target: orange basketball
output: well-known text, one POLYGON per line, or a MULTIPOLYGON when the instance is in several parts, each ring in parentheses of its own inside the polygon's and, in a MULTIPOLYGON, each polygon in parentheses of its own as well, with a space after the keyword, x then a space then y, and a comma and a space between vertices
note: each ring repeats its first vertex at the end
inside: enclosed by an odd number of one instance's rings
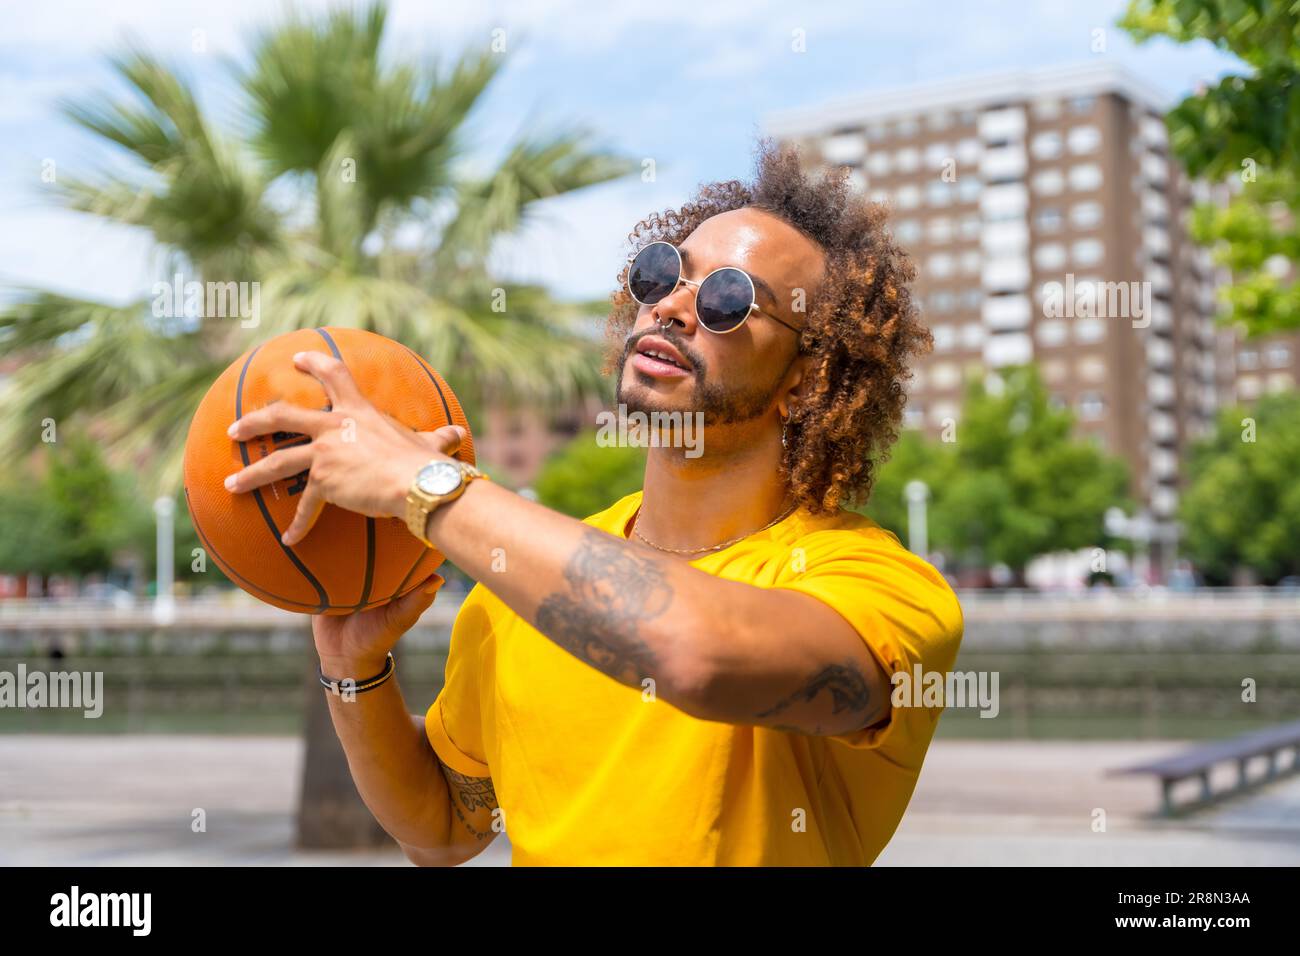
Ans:
POLYGON ((266 603, 298 613, 345 614, 374 607, 410 592, 439 567, 445 558, 410 534, 401 518, 371 518, 327 504, 306 538, 289 548, 279 538, 291 523, 308 476, 304 473, 239 495, 226 490, 222 482, 230 474, 282 448, 310 440, 305 436, 283 432, 239 443, 225 434, 233 420, 279 399, 318 410, 329 408, 321 383, 293 365, 292 356, 299 351, 326 351, 345 362, 363 395, 380 410, 417 431, 429 431, 451 423, 466 429, 466 437, 455 457, 473 465, 475 458, 468 423, 457 399, 442 377, 411 349, 377 334, 346 328, 303 329, 279 336, 243 354, 219 377, 201 401, 189 430, 184 457, 184 486, 193 523, 208 557, 237 585, 266 603))

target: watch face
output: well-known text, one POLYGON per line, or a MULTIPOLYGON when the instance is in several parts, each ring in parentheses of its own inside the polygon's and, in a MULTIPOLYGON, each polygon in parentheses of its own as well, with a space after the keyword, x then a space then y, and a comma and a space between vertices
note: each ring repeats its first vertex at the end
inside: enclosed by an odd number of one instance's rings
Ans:
POLYGON ((452 463, 439 461, 428 464, 417 474, 417 486, 426 493, 434 495, 444 495, 449 493, 459 486, 462 480, 462 474, 460 469, 452 463))

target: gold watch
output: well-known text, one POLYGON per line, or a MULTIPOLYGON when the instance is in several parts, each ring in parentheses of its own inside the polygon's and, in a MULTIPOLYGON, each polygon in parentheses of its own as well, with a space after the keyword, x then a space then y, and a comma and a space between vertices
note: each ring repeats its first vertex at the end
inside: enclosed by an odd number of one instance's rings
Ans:
POLYGON ((459 460, 435 459, 421 468, 409 488, 406 500, 406 523, 410 532, 430 547, 435 547, 425 536, 427 520, 430 513, 441 504, 459 497, 471 479, 490 477, 471 465, 459 460))

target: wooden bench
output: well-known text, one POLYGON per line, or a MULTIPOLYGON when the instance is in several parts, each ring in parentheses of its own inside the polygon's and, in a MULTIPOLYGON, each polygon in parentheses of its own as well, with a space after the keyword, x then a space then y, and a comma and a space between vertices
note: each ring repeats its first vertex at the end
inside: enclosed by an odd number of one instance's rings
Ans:
POLYGON ((1300 772, 1300 721, 1294 721, 1225 739, 1198 745, 1166 758, 1109 771, 1108 775, 1125 775, 1144 774, 1157 777, 1161 783, 1162 811, 1167 817, 1245 791, 1290 774, 1300 772), (1218 765, 1233 762, 1237 765, 1237 785, 1216 792, 1211 786, 1211 770, 1218 765), (1175 804, 1173 790, 1179 782, 1193 778, 1200 779, 1198 798, 1175 804), (1265 773, 1252 776, 1249 771, 1251 762, 1258 758, 1265 758, 1265 773), (1288 762, 1282 762, 1281 757, 1288 750, 1292 753, 1288 762))

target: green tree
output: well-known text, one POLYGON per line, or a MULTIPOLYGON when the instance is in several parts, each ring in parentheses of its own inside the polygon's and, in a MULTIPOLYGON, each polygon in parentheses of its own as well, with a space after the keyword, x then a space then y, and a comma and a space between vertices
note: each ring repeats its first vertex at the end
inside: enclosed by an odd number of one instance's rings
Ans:
POLYGON ((962 565, 985 567, 1003 562, 1021 579, 1027 563, 1038 555, 1104 543, 1104 515, 1107 508, 1126 503, 1127 472, 1122 461, 1107 455, 1090 442, 1072 437, 1074 421, 1070 411, 1053 409, 1047 391, 1033 366, 1003 369, 1000 388, 991 390, 980 380, 969 387, 952 441, 927 443, 918 436, 901 440, 893 457, 882 470, 866 512, 906 541, 906 511, 901 492, 907 481, 918 478, 930 485, 928 516, 930 549, 948 553, 962 565))
POLYGON ((1180 517, 1185 529, 1184 548, 1210 579, 1227 584, 1236 568, 1251 568, 1270 583, 1285 575, 1300 574, 1300 483, 1295 482, 1295 465, 1300 459, 1300 394, 1286 393, 1261 398, 1249 411, 1237 407, 1220 413, 1214 433, 1193 445, 1188 462, 1188 485, 1180 504, 1180 517))
POLYGON ((110 570, 116 554, 125 549, 135 550, 143 517, 138 498, 132 492, 132 475, 111 470, 98 444, 81 434, 45 446, 44 453, 23 464, 0 490, 0 573, 80 576, 110 570))
MULTIPOLYGON (((893 532, 904 542, 908 542, 908 509, 905 497, 905 486, 913 480, 921 480, 930 488, 931 500, 951 483, 951 466, 954 460, 951 445, 928 440, 920 430, 906 430, 901 433, 886 462, 879 468, 869 501, 861 510, 883 527, 893 532)), ((932 542, 950 537, 933 525, 934 513, 928 511, 929 537, 932 542)))
MULTIPOLYGON (((239 319, 155 314, 153 296, 120 306, 28 289, 0 315, 0 349, 21 356, 0 422, 0 455, 11 461, 37 444, 42 420, 52 418, 66 431, 88 419, 123 463, 147 458, 145 498, 178 490, 184 440, 194 409, 211 382, 238 354, 274 334, 306 326, 362 327, 406 343, 445 375, 473 422, 487 401, 549 406, 604 393, 599 346, 586 307, 557 302, 540 287, 505 282, 491 271, 489 251, 523 224, 538 202, 609 180, 634 168, 579 129, 523 132, 507 144, 499 157, 471 157, 466 148, 475 110, 504 60, 485 46, 449 64, 381 56, 388 18, 384 4, 314 16, 295 14, 254 38, 250 57, 232 68, 240 97, 230 126, 219 128, 183 77, 143 49, 129 48, 111 62, 130 95, 122 100, 97 90, 65 108, 69 118, 117 154, 100 173, 79 178, 61 174, 56 193, 67 208, 145 230, 166 254, 166 281, 179 271, 187 281, 260 283, 260 325, 244 329, 239 319)), ((354 845, 387 840, 357 796, 312 673, 299 835, 304 842, 354 845)))
POLYGON ((646 450, 638 447, 603 447, 597 444, 595 430, 580 434, 548 459, 533 485, 540 502, 550 508, 580 519, 603 510, 619 499, 642 488, 646 459, 646 450))
POLYGON ((1218 84, 1183 100, 1166 116, 1171 148, 1191 175, 1217 181, 1239 176, 1241 185, 1224 208, 1204 203, 1196 208, 1190 225, 1197 242, 1214 248, 1217 261, 1232 270, 1234 281, 1222 289, 1227 319, 1238 321, 1253 335, 1300 328, 1300 289, 1294 268, 1300 261, 1300 244, 1295 227, 1300 211, 1300 178, 1295 174, 1300 157, 1300 6, 1268 0, 1132 0, 1119 24, 1140 42, 1161 36, 1183 44, 1203 39, 1242 60, 1243 72, 1225 76, 1218 84))
POLYGON ((472 417, 490 399, 551 405, 602 392, 599 349, 590 333, 588 308, 554 301, 542 288, 505 282, 491 274, 488 254, 499 239, 519 229, 536 202, 611 179, 631 169, 629 162, 597 147, 582 129, 522 133, 487 166, 466 154, 466 128, 503 58, 487 50, 468 53, 451 65, 381 57, 387 10, 380 4, 311 18, 296 15, 255 38, 248 61, 232 68, 242 98, 229 132, 217 127, 185 80, 145 50, 131 47, 111 61, 131 95, 120 100, 98 90, 65 107, 69 118, 119 155, 101 172, 87 177, 61 173, 55 193, 67 208, 146 230, 166 253, 166 281, 179 272, 187 281, 260 283, 260 324, 244 329, 239 318, 155 315, 156 295, 120 307, 29 288, 0 315, 0 345, 27 360, 14 376, 11 404, 0 424, 0 452, 12 458, 37 444, 43 419, 68 422, 93 417, 117 456, 151 453, 155 464, 147 473, 155 490, 177 488, 184 439, 195 405, 217 375, 242 351, 279 332, 324 324, 368 329, 403 341, 441 370, 472 417))

